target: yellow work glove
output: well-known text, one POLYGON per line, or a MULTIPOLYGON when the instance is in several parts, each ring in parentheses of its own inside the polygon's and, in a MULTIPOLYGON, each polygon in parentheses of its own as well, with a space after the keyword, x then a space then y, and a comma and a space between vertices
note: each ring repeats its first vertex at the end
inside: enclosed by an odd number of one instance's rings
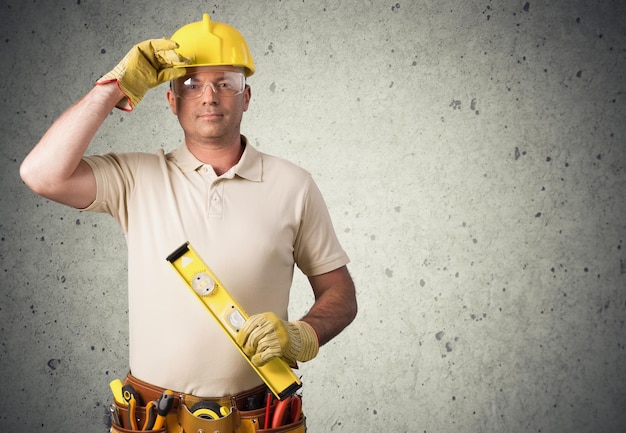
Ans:
POLYGON ((164 38, 144 41, 134 46, 114 69, 98 80, 95 84, 102 84, 116 82, 125 96, 116 106, 124 111, 132 111, 144 96, 148 90, 165 82, 185 76, 185 68, 175 68, 173 67, 188 64, 188 60, 181 57, 173 50, 179 47, 176 42, 164 38))
POLYGON ((319 350, 319 342, 316 332, 308 323, 301 321, 292 322, 282 321, 275 313, 268 312, 251 316, 244 324, 237 336, 237 342, 255 365, 262 366, 275 357, 279 357, 285 360, 290 366, 295 366, 297 361, 305 362, 314 358, 319 350))

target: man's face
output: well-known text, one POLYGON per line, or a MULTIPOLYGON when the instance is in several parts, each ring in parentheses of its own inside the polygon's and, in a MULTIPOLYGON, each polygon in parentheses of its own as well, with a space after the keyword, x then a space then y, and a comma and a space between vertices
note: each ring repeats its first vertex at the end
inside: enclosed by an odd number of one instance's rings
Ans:
POLYGON ((233 140, 239 140, 240 128, 243 112, 247 111, 251 95, 250 88, 246 85, 242 69, 234 67, 199 67, 187 69, 187 75, 173 82, 171 87, 167 92, 167 99, 173 112, 178 118, 188 143, 193 142, 199 143, 210 141, 215 142, 233 140))

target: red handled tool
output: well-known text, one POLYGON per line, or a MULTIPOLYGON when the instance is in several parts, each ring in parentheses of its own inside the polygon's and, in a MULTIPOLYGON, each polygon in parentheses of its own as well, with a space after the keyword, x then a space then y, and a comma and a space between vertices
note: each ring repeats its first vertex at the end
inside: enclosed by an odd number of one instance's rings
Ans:
POLYGON ((271 427, 274 428, 278 427, 284 424, 286 418, 288 414, 288 410, 292 401, 292 397, 288 397, 276 403, 274 411, 274 415, 273 415, 271 427))
POLYGON ((300 396, 296 395, 294 395, 291 402, 290 409, 290 420, 289 418, 290 423, 294 423, 300 420, 300 418, 302 411, 302 401, 300 396))
POLYGON ((300 419, 302 404, 301 398, 297 395, 292 396, 278 402, 274 410, 271 427, 274 428, 289 424, 294 423, 300 419))
POLYGON ((267 398, 266 403, 265 414, 264 429, 268 429, 270 425, 270 417, 271 405, 273 396, 271 391, 267 393, 267 398))

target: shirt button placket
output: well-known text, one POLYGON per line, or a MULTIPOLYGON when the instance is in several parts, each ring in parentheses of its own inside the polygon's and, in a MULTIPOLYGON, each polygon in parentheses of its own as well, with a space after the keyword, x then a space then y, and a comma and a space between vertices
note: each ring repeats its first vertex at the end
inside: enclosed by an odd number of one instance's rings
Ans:
POLYGON ((212 183, 209 193, 209 217, 223 217, 223 182, 218 181, 212 183))

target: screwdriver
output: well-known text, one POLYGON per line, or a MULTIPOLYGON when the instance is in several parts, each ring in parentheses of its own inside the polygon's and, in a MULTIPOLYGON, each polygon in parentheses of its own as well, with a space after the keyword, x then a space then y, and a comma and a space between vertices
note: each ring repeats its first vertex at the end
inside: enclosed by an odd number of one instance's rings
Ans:
POLYGON ((165 390, 162 394, 158 401, 157 406, 157 415, 153 430, 158 430, 162 428, 165 422, 167 415, 171 409, 175 399, 173 391, 169 390, 165 390))

